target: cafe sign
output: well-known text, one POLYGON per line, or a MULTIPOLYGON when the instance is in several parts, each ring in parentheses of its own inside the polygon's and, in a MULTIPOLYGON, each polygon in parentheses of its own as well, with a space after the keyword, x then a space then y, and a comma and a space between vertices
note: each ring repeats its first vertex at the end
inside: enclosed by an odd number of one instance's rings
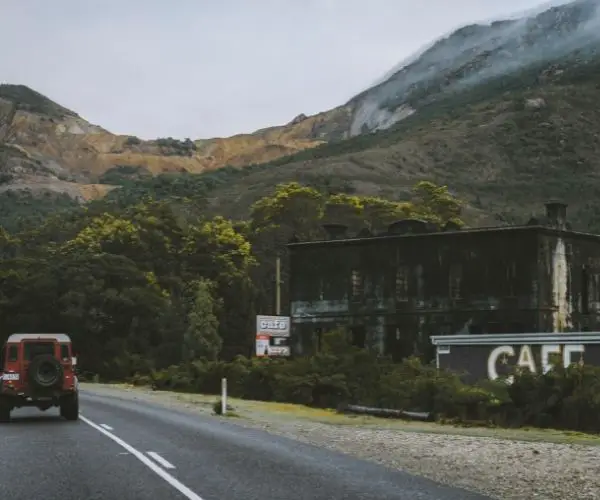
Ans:
MULTIPOLYGON (((554 366, 559 363, 566 368, 575 362, 583 363, 583 356, 585 352, 585 345, 581 344, 556 344, 530 345, 525 344, 520 346, 504 345, 493 348, 488 356, 487 363, 487 375, 490 380, 494 380, 500 377, 498 366, 499 364, 505 367, 515 367, 528 370, 532 373, 536 374, 541 373, 546 373, 554 366), (574 360, 575 356, 579 359, 574 360)), ((507 382, 512 382, 514 377, 505 373, 509 370, 502 370, 507 377, 507 382)))
POLYGON ((290 318, 287 316, 270 316, 258 315, 256 318, 256 335, 268 335, 272 337, 290 337, 290 318))
POLYGON ((474 382, 487 379, 492 381, 503 377, 509 384, 514 380, 513 373, 517 370, 527 370, 535 374, 544 374, 556 366, 567 367, 576 363, 600 366, 600 332, 566 332, 560 333, 458 335, 448 335, 432 336, 431 340, 436 348, 436 361, 438 368, 461 373, 464 380, 468 382, 474 382))

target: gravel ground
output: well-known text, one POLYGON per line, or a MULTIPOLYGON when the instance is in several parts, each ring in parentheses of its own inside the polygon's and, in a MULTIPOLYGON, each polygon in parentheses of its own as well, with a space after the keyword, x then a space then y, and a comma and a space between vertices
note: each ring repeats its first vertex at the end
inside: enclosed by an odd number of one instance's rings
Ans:
MULTIPOLYGON (((243 418, 231 418, 230 422, 244 426, 263 429, 269 432, 352 455, 429 478, 442 483, 458 486, 499 499, 522 500, 540 499, 551 500, 585 500, 600 499, 600 447, 577 444, 560 444, 536 441, 532 442, 487 437, 451 434, 454 428, 448 426, 448 433, 432 433, 381 427, 316 422, 289 412, 284 414, 265 411, 256 402, 236 402, 236 409, 243 418)), ((215 397, 190 396, 164 392, 153 392, 145 389, 117 388, 113 386, 81 384, 85 388, 119 397, 137 398, 169 406, 174 405, 210 415, 215 397)))

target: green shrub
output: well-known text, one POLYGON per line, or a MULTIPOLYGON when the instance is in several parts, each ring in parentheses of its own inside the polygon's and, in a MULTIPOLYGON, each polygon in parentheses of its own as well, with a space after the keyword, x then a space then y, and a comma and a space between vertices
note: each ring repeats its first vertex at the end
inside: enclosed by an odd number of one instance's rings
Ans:
POLYGON ((126 140, 125 141, 125 145, 130 146, 138 145, 142 142, 138 137, 134 136, 128 136, 126 140))
POLYGON ((141 375, 137 372, 130 380, 131 384, 137 387, 152 386, 153 381, 150 375, 141 375))
POLYGON ((229 396, 246 399, 294 403, 323 408, 334 408, 347 403, 433 413, 437 420, 472 425, 492 425, 508 427, 532 426, 595 432, 600 432, 600 367, 580 366, 553 370, 543 375, 536 375, 525 372, 514 374, 514 382, 510 385, 503 381, 486 381, 473 385, 464 384, 460 374, 443 372, 413 356, 397 364, 349 345, 341 332, 333 332, 324 343, 323 351, 314 356, 289 360, 238 357, 230 363, 197 361, 188 365, 174 366, 152 373, 152 377, 136 374, 134 384, 148 384, 150 380, 160 389, 220 395, 222 377, 227 377, 229 396))

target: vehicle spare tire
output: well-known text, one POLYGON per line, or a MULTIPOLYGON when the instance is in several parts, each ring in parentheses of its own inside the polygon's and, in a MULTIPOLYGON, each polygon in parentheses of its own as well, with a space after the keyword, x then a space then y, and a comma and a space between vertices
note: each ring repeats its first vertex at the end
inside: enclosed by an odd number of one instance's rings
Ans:
POLYGON ((31 362, 28 369, 28 377, 30 384, 38 388, 48 389, 58 385, 62 382, 63 374, 62 366, 54 356, 50 355, 38 355, 31 362))

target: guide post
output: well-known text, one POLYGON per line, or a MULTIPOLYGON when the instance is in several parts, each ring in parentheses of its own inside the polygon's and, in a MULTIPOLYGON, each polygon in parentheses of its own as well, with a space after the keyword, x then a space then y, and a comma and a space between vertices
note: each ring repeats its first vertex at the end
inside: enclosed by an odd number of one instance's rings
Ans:
POLYGON ((222 378, 221 397, 221 413, 222 415, 226 415, 227 409, 227 380, 226 378, 222 378))

